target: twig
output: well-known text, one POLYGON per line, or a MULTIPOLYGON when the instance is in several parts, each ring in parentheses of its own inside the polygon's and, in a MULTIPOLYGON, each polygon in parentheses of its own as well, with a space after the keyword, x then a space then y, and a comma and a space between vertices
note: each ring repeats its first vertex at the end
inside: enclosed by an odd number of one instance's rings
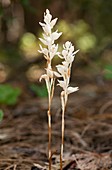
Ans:
POLYGON ((100 114, 104 113, 105 110, 112 105, 112 100, 110 101, 109 101, 102 106, 99 111, 99 115, 100 114))
POLYGON ((14 168, 13 170, 16 170, 17 165, 15 163, 14 168))
POLYGON ((8 170, 13 167, 14 167, 13 170, 16 170, 16 166, 18 165, 13 164, 15 165, 11 165, 4 169, 4 170, 8 170))

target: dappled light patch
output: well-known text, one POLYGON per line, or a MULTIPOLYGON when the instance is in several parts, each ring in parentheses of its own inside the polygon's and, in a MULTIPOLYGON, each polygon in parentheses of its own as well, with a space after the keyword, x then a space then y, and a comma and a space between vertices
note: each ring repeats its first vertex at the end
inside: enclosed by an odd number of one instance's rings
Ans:
POLYGON ((38 45, 36 37, 33 33, 27 32, 25 33, 24 33, 21 39, 20 44, 20 49, 23 53, 26 60, 31 61, 32 61, 38 57, 38 55, 37 51, 38 51, 37 47, 38 45))
POLYGON ((29 68, 26 72, 26 77, 27 77, 29 81, 33 82, 37 82, 42 74, 43 74, 44 71, 37 65, 33 65, 30 67, 29 68))
POLYGON ((8 66, 3 64, 4 63, 0 63, 0 83, 2 83, 6 81, 9 75, 10 71, 9 67, 8 66))

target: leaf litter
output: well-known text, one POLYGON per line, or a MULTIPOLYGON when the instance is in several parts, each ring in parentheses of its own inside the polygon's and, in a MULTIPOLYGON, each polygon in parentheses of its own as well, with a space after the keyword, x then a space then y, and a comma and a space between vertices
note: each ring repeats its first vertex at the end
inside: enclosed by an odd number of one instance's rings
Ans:
MULTIPOLYGON (((64 148, 65 146, 63 165, 63 170, 112 170, 112 104, 112 95, 110 91, 112 85, 108 83, 101 89, 99 86, 94 84, 92 89, 92 84, 87 85, 88 91, 83 92, 83 87, 81 87, 82 90, 76 94, 71 96, 69 100, 68 105, 65 116, 65 141, 64 148)), ((48 143, 48 131, 46 111, 47 109, 47 99, 39 99, 32 96, 24 98, 26 100, 21 101, 14 107, 3 107, 4 113, 4 118, 0 125, 0 170, 44 170, 48 169, 48 157, 47 153, 48 143)), ((61 135, 60 131, 61 125, 61 114, 59 98, 55 97, 52 104, 52 132, 53 136, 52 141, 52 169, 56 170, 60 169, 59 165, 60 159, 59 160, 60 145, 61 135)))

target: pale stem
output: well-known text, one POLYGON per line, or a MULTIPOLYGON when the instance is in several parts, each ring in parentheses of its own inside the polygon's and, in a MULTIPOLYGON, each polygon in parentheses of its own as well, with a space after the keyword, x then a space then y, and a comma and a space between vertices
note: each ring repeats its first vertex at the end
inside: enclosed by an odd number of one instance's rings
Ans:
POLYGON ((65 110, 63 110, 62 115, 62 137, 61 141, 62 139, 61 143, 61 147, 60 160, 60 170, 62 170, 62 166, 63 158, 63 154, 64 140, 64 118, 65 110))
POLYGON ((49 165, 49 170, 51 170, 51 101, 49 96, 49 106, 47 114, 48 112, 48 131, 49 135, 48 133, 49 138, 48 147, 48 151, 49 165))
POLYGON ((54 91, 55 79, 53 79, 52 87, 51 96, 51 102, 54 94, 54 91))
POLYGON ((65 113, 66 103, 67 101, 64 99, 67 98, 66 94, 63 96, 61 96, 61 100, 64 104, 64 106, 62 108, 62 134, 61 143, 61 147, 60 160, 60 170, 64 169, 63 168, 63 163, 62 165, 63 159, 63 155, 64 141, 64 126, 65 122, 64 117, 65 113))
POLYGON ((51 137, 52 133, 51 122, 51 104, 54 92, 54 84, 55 82, 52 78, 52 81, 50 82, 52 82, 50 91, 48 95, 49 95, 49 102, 48 115, 48 124, 49 138, 48 148, 49 156, 49 170, 51 170, 51 166, 52 158, 51 153, 52 155, 51 150, 51 137))

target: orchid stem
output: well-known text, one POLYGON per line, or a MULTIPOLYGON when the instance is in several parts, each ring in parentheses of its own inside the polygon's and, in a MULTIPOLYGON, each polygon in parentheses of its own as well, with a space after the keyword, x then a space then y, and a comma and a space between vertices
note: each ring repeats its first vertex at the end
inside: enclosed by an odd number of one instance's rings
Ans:
POLYGON ((60 170, 64 169, 63 168, 63 162, 62 164, 63 160, 63 153, 64 139, 64 118, 65 110, 63 110, 62 115, 62 136, 61 143, 61 147, 60 160, 60 170))
POLYGON ((51 126, 51 114, 50 109, 49 107, 48 114, 48 125, 49 139, 48 147, 49 157, 48 155, 49 159, 49 170, 51 170, 51 131, 52 133, 51 126))
POLYGON ((64 169, 63 168, 63 154, 64 142, 64 138, 65 124, 65 117, 64 119, 65 115, 65 111, 67 102, 68 95, 66 95, 66 91, 65 90, 64 95, 61 95, 62 109, 62 132, 61 143, 61 147, 60 160, 60 170, 64 169))
POLYGON ((54 88, 55 80, 53 80, 53 83, 51 89, 51 93, 49 93, 49 103, 48 116, 48 131, 49 135, 48 133, 49 137, 48 147, 49 157, 48 155, 49 159, 49 170, 51 170, 52 158, 51 144, 51 138, 52 132, 51 119, 51 104, 54 93, 54 88))

